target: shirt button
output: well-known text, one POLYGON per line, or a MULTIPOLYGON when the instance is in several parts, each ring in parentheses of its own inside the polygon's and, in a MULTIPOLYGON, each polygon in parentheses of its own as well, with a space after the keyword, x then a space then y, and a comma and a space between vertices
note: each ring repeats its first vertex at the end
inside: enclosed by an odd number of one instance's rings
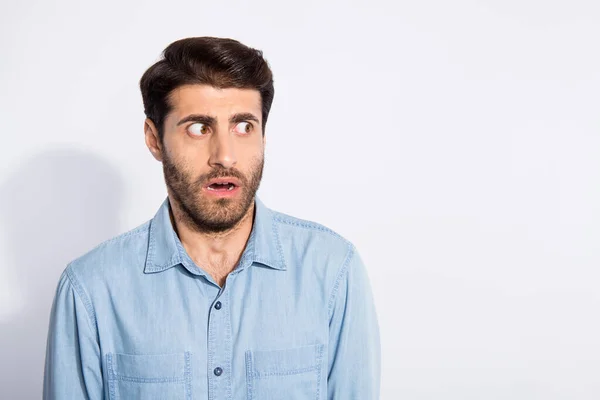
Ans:
POLYGON ((220 301, 217 301, 215 304, 215 309, 220 310, 222 306, 222 305, 220 301))
POLYGON ((216 367, 214 370, 214 374, 217 376, 220 376, 221 375, 223 371, 221 367, 216 367))

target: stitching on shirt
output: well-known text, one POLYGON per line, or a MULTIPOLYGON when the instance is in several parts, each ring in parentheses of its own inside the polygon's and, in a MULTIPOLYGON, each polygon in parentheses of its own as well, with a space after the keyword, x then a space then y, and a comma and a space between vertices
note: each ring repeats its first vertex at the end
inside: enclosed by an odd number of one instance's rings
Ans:
POLYGON ((320 400, 320 394, 322 369, 322 362, 324 346, 325 345, 321 344, 317 346, 317 371, 316 369, 317 377, 317 387, 316 400, 320 400))
POLYGON ((301 368, 282 371, 259 372, 254 372, 253 376, 258 379, 262 378, 266 378, 272 376, 285 376, 314 371, 318 369, 318 365, 312 365, 312 366, 301 368))
MULTIPOLYGON (((114 242, 134 236, 144 234, 146 234, 151 220, 150 220, 137 227, 129 231, 123 233, 117 236, 104 241, 89 250, 82 255, 76 258, 68 264, 73 264, 79 262, 79 260, 83 259, 87 256, 114 242)), ((71 281, 76 280, 74 277, 74 273, 70 273, 71 281)))
POLYGON ((150 227, 150 230, 148 250, 145 265, 146 263, 145 272, 161 272, 183 262, 182 255, 181 253, 183 250, 179 242, 175 237, 175 231, 172 232, 175 245, 177 250, 166 263, 166 264, 157 265, 155 261, 156 234, 153 230, 152 219, 150 227))
MULTIPOLYGON (((281 242, 277 233, 275 221, 288 225, 311 230, 315 230, 331 234, 333 236, 342 240, 347 246, 352 247, 352 243, 347 239, 335 231, 321 224, 311 221, 303 220, 274 211, 273 212, 273 229, 275 236, 277 239, 277 249, 282 260, 284 259, 283 252, 281 245, 281 242)), ((282 269, 286 268, 285 263, 282 269)))
POLYGON ((91 303, 85 291, 72 270, 72 265, 70 262, 65 270, 66 275, 77 296, 84 305, 86 313, 88 316, 88 321, 91 325, 91 328, 97 337, 96 320, 96 316, 91 303))
POLYGON ((338 273, 333 287, 332 292, 329 297, 328 308, 328 315, 330 319, 331 317, 334 301, 336 295, 343 275, 347 272, 350 261, 353 257, 355 253, 355 246, 348 241, 348 246, 349 250, 347 254, 343 264, 338 273))
POLYGON ((129 231, 122 233, 119 235, 104 241, 92 248, 89 252, 91 252, 99 248, 109 244, 118 240, 128 238, 128 237, 145 233, 148 229, 148 225, 150 224, 151 220, 150 220, 137 227, 129 231))
POLYGON ((253 377, 254 375, 252 369, 252 354, 249 350, 245 352, 246 370, 247 393, 248 400, 253 400, 253 377))
MULTIPOLYGON (((150 220, 152 221, 149 221, 149 231, 148 233, 149 237, 149 241, 147 255, 145 263, 146 267, 149 263, 154 266, 154 242, 155 238, 154 227, 154 220, 150 220)), ((151 267, 147 269, 149 270, 154 269, 151 267)))
POLYGON ((175 255, 164 265, 156 265, 152 267, 149 266, 146 270, 148 272, 155 272, 164 270, 180 263, 182 263, 180 258, 176 255, 175 255))
POLYGON ((109 399, 116 399, 115 376, 113 368, 113 362, 112 353, 108 353, 106 356, 107 367, 108 371, 109 399))
MULTIPOLYGON (((214 329, 210 329, 211 325, 210 321, 207 327, 207 365, 210 368, 214 368, 214 363, 215 355, 216 351, 214 347, 215 345, 215 336, 214 329)), ((208 398, 213 400, 214 396, 215 384, 214 379, 209 372, 208 381, 208 398)), ((209 315, 212 311, 209 308, 209 315)), ((213 319, 209 316, 209 321, 213 319)))
MULTIPOLYGON (((227 363, 227 374, 229 385, 228 383, 227 389, 228 399, 232 399, 232 370, 233 372, 232 360, 233 356, 232 351, 232 345, 231 341, 232 333, 232 327, 230 307, 231 301, 231 295, 232 291, 228 289, 226 296, 226 304, 223 304, 224 308, 225 316, 224 320, 225 320, 226 331, 225 336, 226 347, 228 355, 226 363, 227 363)), ((230 285, 233 285, 233 276, 230 281, 230 285)))
POLYGON ((255 262, 259 262, 258 263, 264 264, 270 267, 273 262, 274 261, 262 258, 255 258, 251 261, 255 262))
POLYGON ((130 377, 128 376, 115 375, 113 378, 114 380, 130 382, 141 383, 184 383, 186 378, 178 377, 153 378, 130 377))
POLYGON ((284 256, 280 238, 276 223, 275 224, 276 219, 273 219, 272 226, 272 232, 275 238, 276 238, 278 255, 279 255, 279 260, 282 264, 278 265, 281 269, 285 270, 286 268, 284 256))
POLYGON ((191 400, 192 398, 191 372, 191 367, 190 352, 186 350, 185 355, 184 374, 186 390, 186 400, 191 400))
POLYGON ((277 221, 285 224, 304 228, 317 230, 329 233, 339 238, 343 239, 346 241, 348 240, 335 231, 321 224, 315 222, 304 220, 300 220, 293 217, 287 216, 278 212, 276 212, 272 218, 277 221))

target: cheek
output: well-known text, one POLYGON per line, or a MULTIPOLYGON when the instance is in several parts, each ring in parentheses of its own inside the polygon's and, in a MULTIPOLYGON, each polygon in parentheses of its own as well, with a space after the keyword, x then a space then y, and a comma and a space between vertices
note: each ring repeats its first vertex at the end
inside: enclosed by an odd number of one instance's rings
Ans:
POLYGON ((200 175, 208 162, 208 153, 206 149, 200 146, 192 146, 188 145, 186 146, 173 147, 169 153, 170 160, 173 160, 179 169, 192 177, 200 175))
POLYGON ((238 159, 239 164, 238 169, 243 172, 247 176, 254 173, 260 166, 263 160, 263 155, 254 153, 252 154, 245 155, 243 159, 239 158, 238 159))
POLYGON ((243 158, 247 163, 256 164, 257 160, 259 161, 263 159, 264 155, 264 146, 260 143, 256 143, 248 144, 240 148, 239 149, 238 157, 241 159, 243 158))
POLYGON ((194 169, 193 164, 186 158, 181 157, 181 155, 176 156, 169 153, 163 161, 172 179, 176 179, 181 182, 187 184, 191 184, 197 180, 198 173, 194 169))
POLYGON ((205 171, 200 170, 200 165, 190 160, 185 160, 181 165, 182 173, 186 176, 186 180, 191 184, 200 184, 201 177, 205 171))

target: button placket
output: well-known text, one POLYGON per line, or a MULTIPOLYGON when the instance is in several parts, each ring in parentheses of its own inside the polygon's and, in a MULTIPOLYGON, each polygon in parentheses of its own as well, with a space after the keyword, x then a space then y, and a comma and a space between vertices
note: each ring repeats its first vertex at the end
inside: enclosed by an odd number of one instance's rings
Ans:
POLYGON ((231 392, 231 355, 232 351, 231 336, 231 328, 229 320, 229 310, 227 309, 228 299, 227 287, 231 283, 226 283, 216 295, 214 302, 209 312, 208 337, 208 352, 209 394, 209 398, 216 399, 228 399, 231 392))

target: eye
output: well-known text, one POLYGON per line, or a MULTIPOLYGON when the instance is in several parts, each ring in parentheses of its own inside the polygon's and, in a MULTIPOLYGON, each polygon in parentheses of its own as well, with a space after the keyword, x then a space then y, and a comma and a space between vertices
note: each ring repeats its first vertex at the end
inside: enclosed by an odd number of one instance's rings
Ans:
POLYGON ((251 132, 253 128, 253 126, 251 123, 247 122, 241 122, 237 124, 235 128, 236 132, 244 134, 247 134, 251 132))
POLYGON ((187 129, 189 133, 195 136, 201 136, 207 134, 209 129, 208 126, 202 123, 192 123, 187 129))

